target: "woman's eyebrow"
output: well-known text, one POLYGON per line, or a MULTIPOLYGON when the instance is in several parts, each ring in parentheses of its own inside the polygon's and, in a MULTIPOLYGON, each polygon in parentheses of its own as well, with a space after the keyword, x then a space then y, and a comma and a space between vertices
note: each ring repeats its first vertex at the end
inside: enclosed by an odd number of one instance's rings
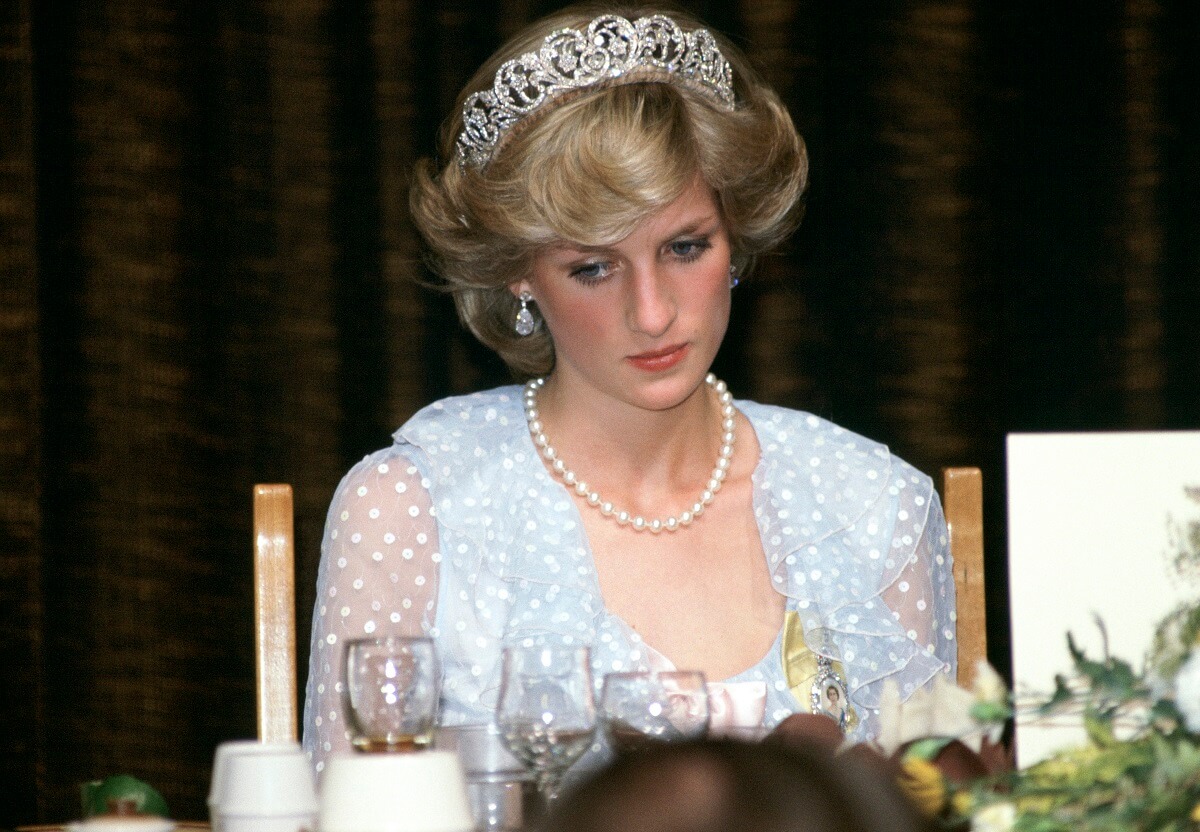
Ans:
POLYGON ((610 246, 602 245, 596 245, 592 246, 573 243, 564 243, 553 244, 549 250, 551 252, 566 259, 611 253, 614 249, 610 246))
POLYGON ((715 214, 711 214, 698 218, 694 219, 677 228, 671 233, 666 235, 668 239, 682 235, 695 233, 700 230, 717 223, 718 218, 715 214))
MULTIPOLYGON (((590 245, 564 241, 550 244, 546 250, 560 256, 567 258, 587 256, 612 253, 620 243, 590 245)), ((719 217, 715 214, 707 214, 702 217, 689 220, 662 236, 664 241, 670 240, 683 235, 693 234, 701 230, 719 224, 719 217)))

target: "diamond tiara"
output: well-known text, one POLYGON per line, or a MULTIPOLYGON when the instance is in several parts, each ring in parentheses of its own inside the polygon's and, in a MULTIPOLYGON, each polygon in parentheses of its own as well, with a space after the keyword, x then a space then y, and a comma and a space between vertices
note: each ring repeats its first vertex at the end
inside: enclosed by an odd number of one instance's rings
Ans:
POLYGON ((483 169, 501 146, 510 130, 523 118, 564 93, 592 86, 651 81, 681 83, 712 97, 730 109, 735 105, 732 71, 711 33, 704 28, 686 32, 672 19, 661 14, 631 20, 616 15, 603 15, 592 20, 584 30, 562 29, 549 34, 538 51, 528 52, 502 65, 496 73, 492 88, 472 93, 464 102, 462 114, 463 126, 456 142, 460 164, 483 169))

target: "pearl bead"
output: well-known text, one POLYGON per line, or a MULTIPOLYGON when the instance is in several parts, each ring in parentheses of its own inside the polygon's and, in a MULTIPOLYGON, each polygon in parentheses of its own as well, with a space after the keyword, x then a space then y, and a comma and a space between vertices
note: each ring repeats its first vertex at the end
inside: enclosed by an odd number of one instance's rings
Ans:
POLYGON ((630 526, 636 531, 649 531, 653 534, 659 534, 663 531, 673 532, 692 523, 703 514, 706 506, 711 504, 721 488, 731 464, 736 425, 732 396, 725 384, 709 372, 704 380, 717 394, 722 420, 721 445, 714 469, 699 500, 677 516, 647 519, 616 508, 612 502, 604 500, 598 492, 593 491, 560 459, 544 432, 537 405, 537 392, 546 383, 544 378, 534 379, 526 384, 524 392, 524 408, 529 429, 535 446, 567 486, 571 486, 577 495, 585 499, 587 505, 597 508, 602 516, 614 519, 620 526, 630 526))

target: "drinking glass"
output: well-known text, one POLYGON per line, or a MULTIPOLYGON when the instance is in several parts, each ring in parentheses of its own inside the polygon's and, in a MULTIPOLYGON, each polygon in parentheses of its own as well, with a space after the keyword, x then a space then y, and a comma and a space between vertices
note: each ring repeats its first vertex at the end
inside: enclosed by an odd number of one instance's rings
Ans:
POLYGON ((510 752, 534 772, 543 798, 550 804, 556 798, 563 774, 590 747, 595 729, 595 712, 590 665, 590 651, 585 647, 562 647, 535 646, 505 648, 502 659, 502 677, 496 723, 510 752))
POLYGON ((537 811, 528 799, 536 796, 536 784, 530 770, 508 751, 499 727, 494 724, 470 724, 438 727, 435 737, 435 747, 456 753, 465 775, 467 798, 477 832, 522 832, 537 811))
POLYGON ((619 752, 629 752, 653 742, 674 742, 702 738, 708 731, 710 715, 705 676, 700 671, 614 672, 605 676, 601 696, 600 717, 610 744, 619 752))
POLYGON ((404 752, 424 749, 432 741, 440 690, 438 666, 433 643, 429 638, 391 637, 348 641, 346 651, 344 695, 345 710, 354 748, 364 752, 404 752))

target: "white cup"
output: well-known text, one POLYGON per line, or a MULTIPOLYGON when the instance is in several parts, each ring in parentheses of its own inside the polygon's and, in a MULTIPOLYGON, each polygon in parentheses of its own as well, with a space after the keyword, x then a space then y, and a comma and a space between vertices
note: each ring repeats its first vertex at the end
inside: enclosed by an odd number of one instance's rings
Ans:
POLYGON ((266 744, 249 741, 236 741, 219 745, 214 761, 214 771, 209 797, 210 818, 214 832, 297 832, 301 829, 312 829, 318 809, 310 762, 297 743, 266 744))
POLYGON ((473 832, 473 823, 468 804, 462 769, 455 753, 443 750, 430 750, 413 754, 369 754, 335 755, 328 760, 322 777, 320 806, 317 827, 320 832, 473 832))
POLYGON ((305 815, 274 817, 238 817, 230 816, 223 819, 220 826, 220 832, 310 832, 314 829, 315 821, 315 814, 310 813, 305 815))
POLYGON ((227 760, 232 756, 252 754, 263 754, 267 755, 294 752, 301 749, 298 743, 266 743, 256 740, 246 739, 226 741, 218 745, 214 754, 214 762, 207 801, 210 811, 216 803, 217 796, 223 787, 227 760))

